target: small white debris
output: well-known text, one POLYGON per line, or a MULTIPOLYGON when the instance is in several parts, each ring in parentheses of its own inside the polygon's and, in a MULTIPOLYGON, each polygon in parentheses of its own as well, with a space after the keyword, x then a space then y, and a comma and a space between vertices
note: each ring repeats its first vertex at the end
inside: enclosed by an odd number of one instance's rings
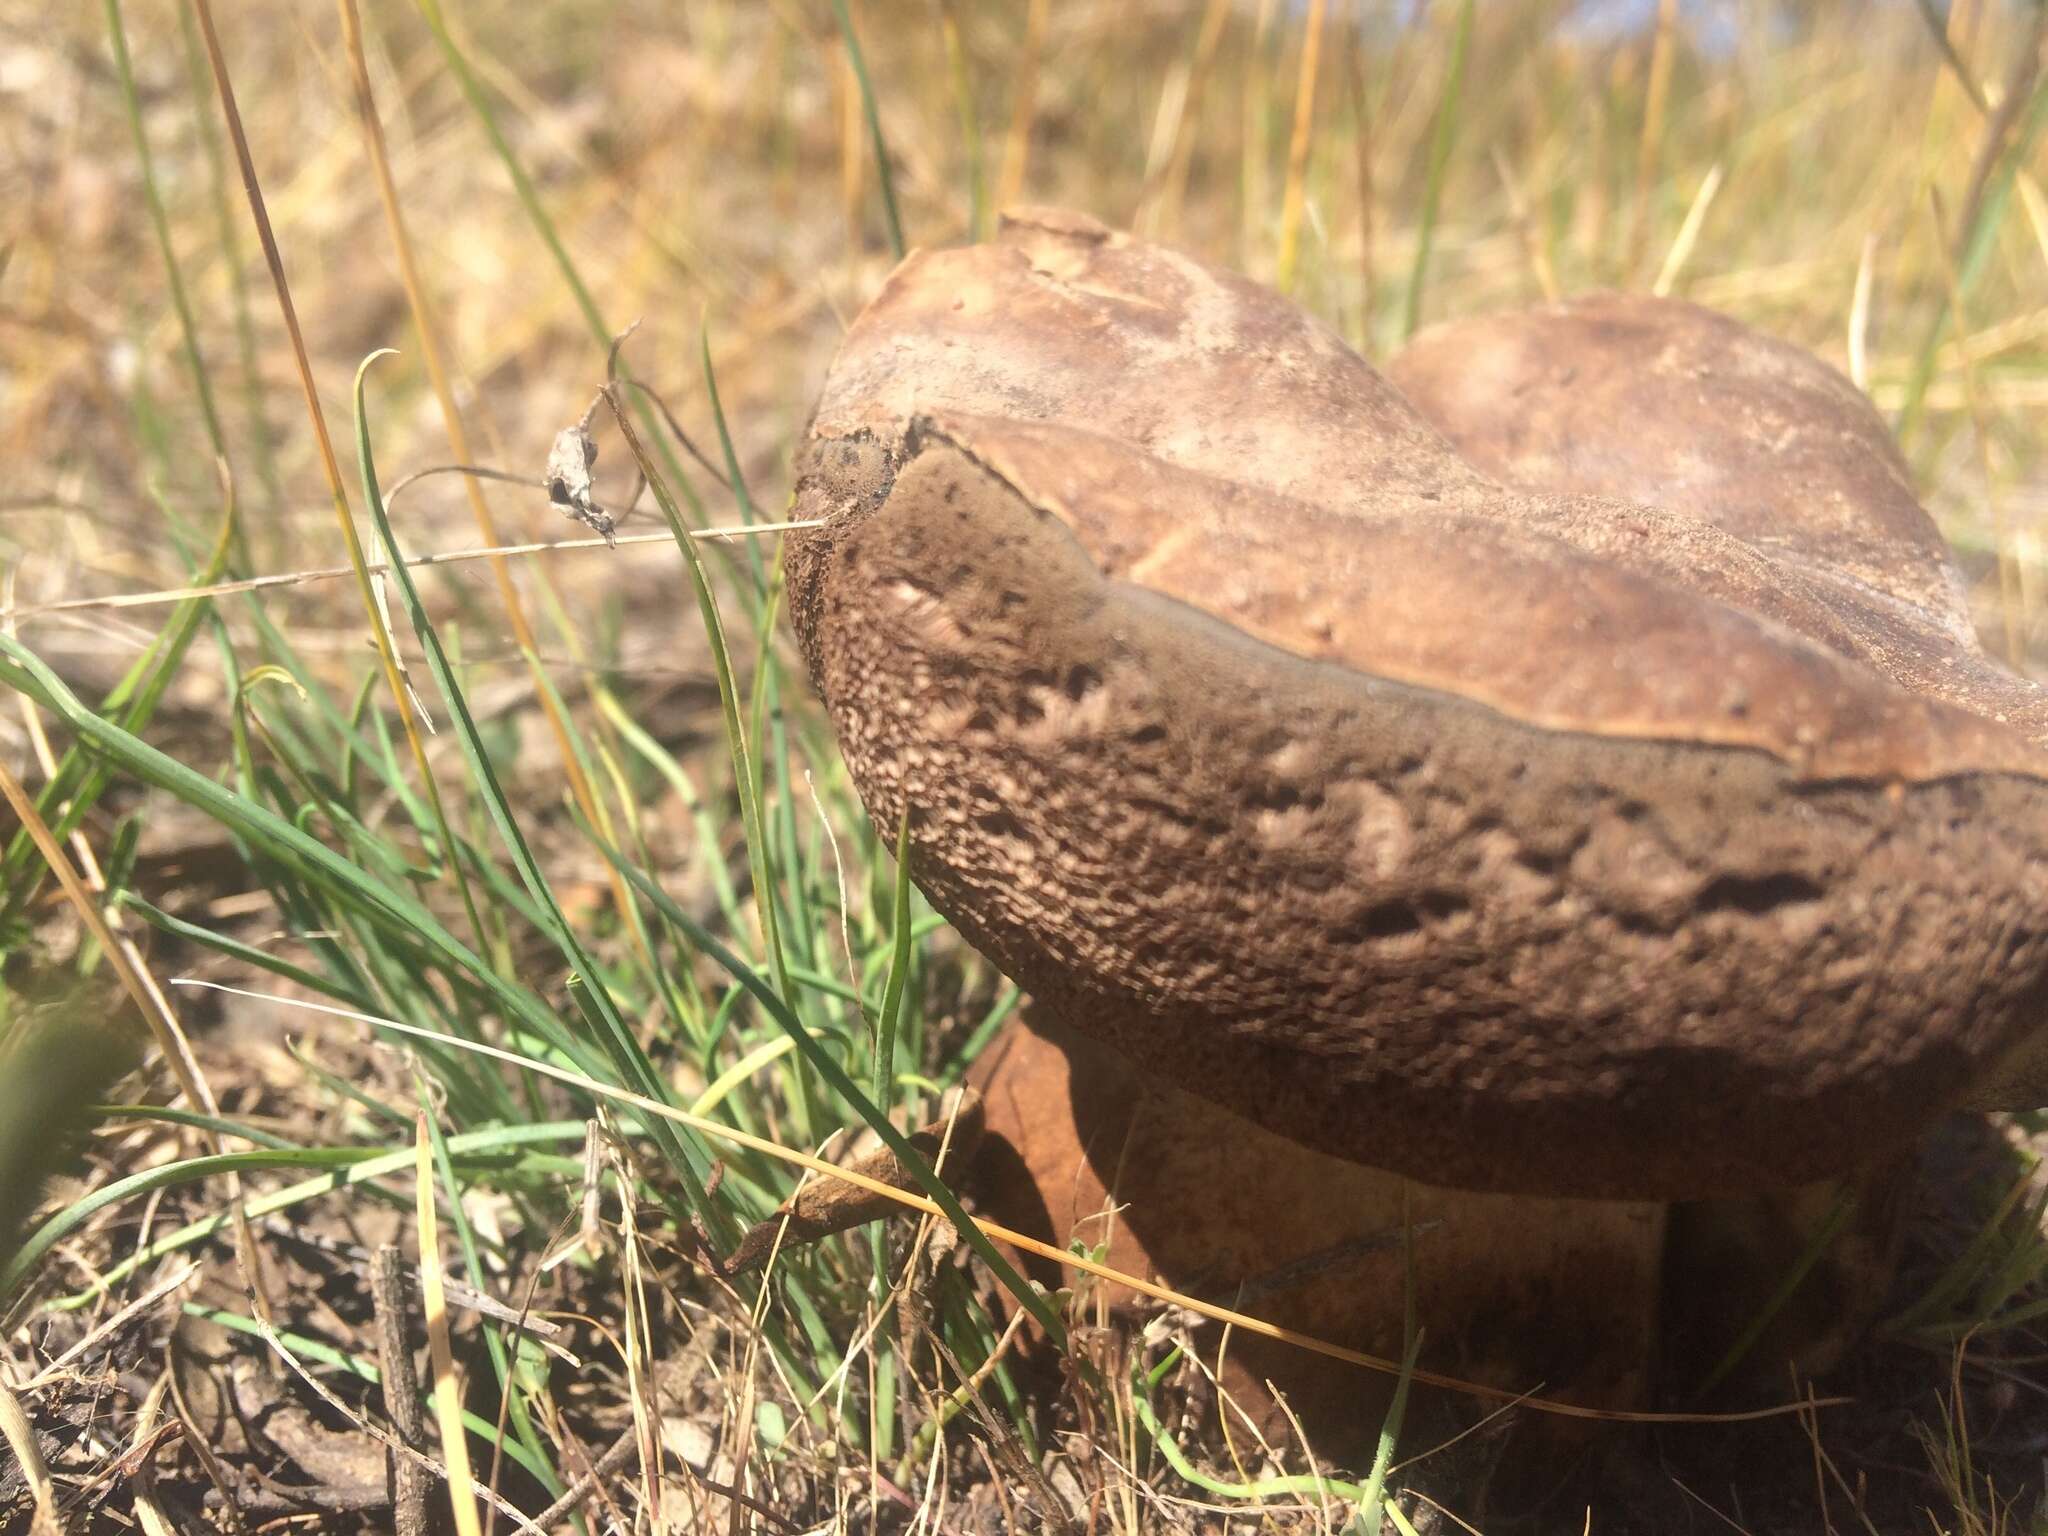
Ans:
POLYGON ((577 423, 558 432, 548 458, 544 478, 550 500, 568 516, 586 525, 613 544, 615 528, 612 518, 596 504, 591 471, 597 457, 597 447, 584 423, 577 423))

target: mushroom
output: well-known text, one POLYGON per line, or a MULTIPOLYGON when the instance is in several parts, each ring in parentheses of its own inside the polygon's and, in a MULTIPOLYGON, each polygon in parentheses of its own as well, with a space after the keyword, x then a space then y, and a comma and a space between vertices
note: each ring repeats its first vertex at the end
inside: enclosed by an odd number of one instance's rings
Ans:
MULTIPOLYGON (((1256 1145, 1269 1207, 1346 1188, 1339 1163, 1444 1190, 1603 1203, 1601 1257, 1569 1242, 1529 1296, 1563 1306, 1589 1264, 1638 1297, 1667 1202, 1753 1195, 1878 1171, 1944 1110, 2048 1096, 2048 703, 1977 648, 1950 561, 1869 406, 1818 362, 1686 305, 1615 298, 1446 329, 1420 339, 1389 382, 1315 321, 1254 283, 1067 213, 1012 215, 993 244, 912 255, 853 325, 832 365, 799 466, 798 516, 823 520, 785 547, 791 618, 853 779, 878 826, 909 816, 910 872, 935 906, 1032 997, 1054 1048, 1121 1055, 1138 1090, 1180 1106, 1183 1144, 1256 1145), (1289 1142, 1307 1150, 1309 1173, 1274 1173, 1289 1142)), ((1011 1049, 1030 1070, 987 1079, 990 1138, 1028 1134, 1006 1110, 1050 1070, 1043 1050, 1011 1049)), ((1105 1190, 1113 1154, 1073 1136, 1105 1190)))

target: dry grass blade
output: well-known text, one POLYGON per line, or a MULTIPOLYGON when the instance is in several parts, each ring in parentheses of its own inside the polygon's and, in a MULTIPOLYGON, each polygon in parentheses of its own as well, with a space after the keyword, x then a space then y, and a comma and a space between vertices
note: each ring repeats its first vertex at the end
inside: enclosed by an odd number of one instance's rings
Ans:
POLYGON ((1521 184, 1505 154, 1496 145, 1492 151, 1493 164, 1509 204, 1510 214, 1538 289, 1546 302, 1555 303, 1562 297, 1562 291, 1546 245, 1536 224, 1521 184))
MULTIPOLYGON (((311 1371, 271 1324, 260 1319, 233 1319, 238 1329, 259 1336, 294 1378, 342 1422, 398 1455, 412 1459, 435 1479, 450 1480, 448 1469, 441 1463, 411 1449, 385 1429, 351 1409, 311 1371)), ((472 1482, 471 1488, 521 1531, 539 1533, 539 1527, 508 1502, 486 1489, 476 1489, 472 1482)), ((180 1411, 187 1428, 187 1443, 200 1450, 204 1438, 197 1435, 189 1413, 182 1404, 180 1411)), ((188 1307, 221 1322, 229 1322, 232 1315, 187 1303, 188 1307)), ((324 1348, 301 1338, 299 1346, 324 1348)), ((335 1361, 345 1358, 337 1351, 328 1352, 335 1361)), ((226 1486, 224 1478, 215 1477, 216 1486, 226 1486)))
POLYGON ((1443 87, 1431 126, 1427 173, 1400 333, 1402 341, 1411 338, 1421 325, 1425 289, 1429 278, 1444 185, 1461 118, 1470 44, 1476 15, 1476 0, 1461 0, 1454 21, 1443 87))
MULTIPOLYGON (((1990 101, 1955 50, 1945 30, 1940 34, 1948 63, 1968 99, 1983 120, 1983 134, 1972 167, 1955 232, 1958 241, 1970 239, 1980 205, 1994 170, 2039 83, 2048 44, 2048 10, 2037 5, 2028 31, 2020 46, 2013 50, 2010 73, 1995 104, 1990 101)), ((2031 190, 2030 206, 2040 200, 2039 180, 2022 165, 2015 170, 2024 193, 2031 190)), ((2043 254, 2048 257, 2048 242, 2043 242, 2043 254)))
POLYGON ((1669 295, 1694 248, 1708 212, 1722 184, 1724 172, 1724 165, 1717 162, 1708 172, 1690 205, 1685 219, 1652 286, 1652 292, 1660 298, 1669 295))
POLYGON ((28 1536, 62 1536, 64 1526, 58 1510, 56 1490, 32 1426, 18 1399, 4 1382, 0 1382, 0 1438, 5 1440, 27 1485, 34 1508, 28 1536))
POLYGON ((1177 233, 1195 145, 1195 135, 1191 127, 1213 70, 1229 8, 1228 0, 1208 0, 1203 13, 1180 104, 1172 147, 1160 191, 1156 227, 1169 236, 1177 233))
MULTIPOLYGON (((1204 0, 1178 5, 845 1, 868 78, 860 81, 831 0, 699 0, 693 6, 95 0, 41 9, 5 46, 12 221, 0 240, 0 432, 17 480, 0 508, 1 753, 115 941, 104 947, 0 796, 0 1232, 3 1379, 39 1433, 59 1515, 75 1529, 298 1524, 189 1368, 148 1423, 155 1345, 207 1286, 238 1315, 233 1222, 245 1215, 272 1281, 276 1335, 333 1401, 252 1338, 235 1355, 351 1448, 351 1497, 312 1519, 340 1535, 409 1525, 383 1505, 386 1458, 420 1486, 422 1523, 453 1531, 435 1425, 407 1432, 369 1324, 410 1319, 414 1409, 433 1418, 417 1277, 372 1294, 372 1250, 413 1228, 337 1237, 359 1205, 413 1206, 413 1069, 426 1073, 445 1297, 483 1528, 903 1531, 1233 1527, 1368 1534, 1355 1514, 1391 1381, 1050 1258, 1029 1261, 1075 1344, 1071 1375, 990 1269, 925 1144, 908 1201, 723 1137, 728 1127, 904 1188, 826 1134, 877 1117, 906 1137, 931 1123, 1016 1019, 1017 990, 914 888, 894 921, 888 825, 871 823, 789 637, 774 545, 707 557, 740 726, 737 764, 668 530, 614 439, 577 505, 552 495, 540 458, 587 398, 616 315, 649 318, 631 417, 701 551, 741 504, 786 519, 812 400, 835 345, 888 278, 889 225, 868 112, 880 123, 906 241, 960 246, 1021 201, 1075 209, 1291 294, 1367 359, 1399 347, 1404 329, 1618 288, 1690 299, 1840 366, 1891 425, 1920 501, 1955 547, 1971 626, 2048 677, 2048 266, 2048 24, 2037 0, 1695 6, 1683 0, 1204 0), (441 1044, 172 989, 190 971, 476 1037, 689 1109, 708 1136, 615 1104, 632 1181, 642 1258, 610 1174, 577 1187, 587 1092, 441 1044), (325 395, 381 345, 404 347, 371 426, 390 477, 346 486, 364 558, 341 544, 301 363, 325 395), (223 1112, 191 1114, 113 968, 123 960, 166 997, 223 1112), (486 938, 472 940, 398 712, 433 712, 423 738, 486 938), (654 1146, 723 1172, 694 1222, 654 1146), (474 759, 436 697, 431 631, 474 719, 474 759), (1183 1482, 1134 1414, 1142 1397, 1191 1466, 1229 1491, 1183 1482), (756 1228, 778 1239, 769 1273, 713 1273, 756 1228), (690 324, 708 308, 720 333, 714 407, 690 324), (318 1299, 275 1286, 287 1249, 326 1278, 318 1299), (558 907, 588 966, 534 939, 558 907), (881 1051, 876 1002, 901 977, 894 1054, 881 1051), (265 1016, 321 1045, 316 1058, 276 1050, 265 1016), (530 868, 493 840, 502 814, 530 843, 530 868), (391 698, 383 638, 418 692, 391 698), (610 518, 624 561, 589 560, 610 518), (624 1064, 629 1033, 659 1082, 624 1064)), ((1433 1301, 1421 1364, 1586 1404, 1698 1408, 1770 1402, 1763 1358, 1827 1320, 1859 1404, 1733 1430, 1601 1432, 1539 1511, 1485 1468, 1551 1433, 1516 1402, 1423 1394, 1386 1476, 1386 1530, 1729 1530, 1663 1470, 1759 1535, 2025 1529, 2048 1469, 2011 1405, 2048 1388, 2040 1210, 1985 1134, 1982 1168, 1924 1167, 1887 1316, 1866 1335, 1812 1307, 1817 1268, 1721 1400, 1690 1393, 1709 1361, 1671 1347, 1609 1397, 1545 1354, 1509 1370, 1433 1301), (1949 1348, 1984 1319, 1957 1394, 1949 1348)), ((1297 1305, 1309 1277, 1367 1247, 1304 1241, 1246 1261, 1242 1288, 1165 1272, 1210 1301, 1397 1358, 1402 1340, 1297 1305)), ((1151 1198, 1089 1216, 1087 1255, 1133 1272, 1151 1198)), ((0 1527, 27 1529, 35 1506, 0 1442, 0 1527)), ((1780 1226, 1750 1283, 1768 1292, 1804 1236, 1780 1226)), ((2041 1151, 2048 1129, 2027 1117, 1989 1123, 2010 1147, 2041 1151)), ((1054 1224, 985 1211, 1050 1242, 1054 1224)))
MULTIPOLYGON (((439 330, 400 205, 364 53, 361 20, 356 0, 337 0, 359 116, 391 243, 398 259, 402 284, 451 451, 458 463, 469 464, 474 458, 443 354, 439 330)), ((504 556, 489 556, 501 603, 516 644, 535 676, 537 692, 557 745, 561 772, 584 815, 609 836, 611 819, 594 791, 575 747, 557 694, 540 675, 539 648, 504 556)), ((629 936, 648 965, 653 963, 641 926, 630 919, 631 897, 622 878, 613 872, 609 880, 612 899, 629 936)), ((497 546, 502 542, 477 476, 461 477, 474 517, 486 545, 497 546)))
MULTIPOLYGON (((1820 1441, 1818 1415, 1802 1414, 1799 1421, 1808 1438, 1819 1475, 1819 1469, 1823 1469, 1842 1495, 1848 1500, 1867 1536, 1881 1536, 1865 1509, 1865 1502, 1858 1490, 1852 1486, 1820 1441)), ((1820 1502, 1825 1521, 1827 1503, 1824 1483, 1820 1502)), ((1810 1398, 1811 1385, 1806 1390, 1810 1398)))
MULTIPOLYGON (((1960 348, 1962 380, 1983 482, 1983 492, 1991 513, 1997 565, 2006 659, 2017 670, 2025 671, 2025 634, 2021 576, 2003 501, 1998 492, 1992 453, 1991 422, 1966 341, 1960 348)), ((1967 337, 1965 299, 1957 261, 1948 235, 1939 188, 1928 189, 1953 329, 1959 339, 1967 337)))
POLYGON ((486 937, 467 875, 456 856, 437 782, 427 758, 412 695, 367 562, 319 397, 310 360, 208 0, 192 0, 247 198, 290 344, 337 522, 358 586, 374 643, 454 880, 461 894, 472 935, 481 946, 486 937))
POLYGON ((1868 358, 1869 324, 1877 240, 1875 231, 1866 233, 1861 247, 1852 296, 1848 326, 1847 348, 1851 380, 1858 389, 1869 392, 1869 365, 1868 358))
MULTIPOLYGON (((1343 50, 1353 114, 1356 140, 1354 154, 1358 225, 1360 318, 1356 334, 1359 350, 1371 354, 1376 291, 1375 246, 1375 189, 1373 159, 1376 138, 1372 97, 1367 78, 1362 46, 1354 41, 1343 50)), ((1368 0, 1360 0, 1360 24, 1368 9, 1368 0)))
POLYGON ((140 1295, 98 1324, 21 1386, 23 1392, 33 1392, 56 1381, 78 1361, 104 1340, 116 1336, 138 1316, 190 1282, 201 1271, 198 1263, 188 1263, 159 1280, 140 1295))
POLYGON ((1649 237, 1649 207, 1663 140, 1676 37, 1678 0, 1659 0, 1637 161, 1624 270, 1632 280, 1640 268, 1649 237))
POLYGON ((1288 294, 1294 290, 1299 253, 1300 230, 1306 202, 1306 177, 1313 132, 1317 78, 1328 0, 1310 0, 1302 46, 1282 213, 1276 286, 1288 294))
POLYGON ((998 212, 1014 203, 1022 192, 1028 171, 1031 136, 1037 108, 1037 87, 1050 10, 1050 0, 1029 0, 1023 44, 1013 71, 1013 100, 995 206, 998 212))
MULTIPOLYGON (((163 1406, 169 1392, 170 1376, 167 1372, 158 1377, 137 1414, 129 1451, 124 1460, 135 1464, 130 1478, 135 1487, 135 1506, 137 1521, 146 1536, 177 1536, 177 1528, 164 1508, 157 1493, 150 1459, 160 1427, 163 1406)), ((183 1427, 174 1423, 167 1427, 171 1433, 180 1433, 183 1427)))
POLYGON ((200 1427, 201 1422, 186 1399, 177 1369, 165 1371, 175 1416, 184 1430, 183 1444, 190 1449, 204 1476, 219 1500, 224 1524, 232 1536, 249 1536, 250 1528, 231 1491, 232 1486, 226 1469, 200 1427))
POLYGON ((169 1068, 189 1102, 212 1116, 219 1112, 169 1004, 146 971, 138 967, 132 946, 123 946, 116 939, 91 892, 22 787, 4 762, 0 762, 0 793, 26 829, 85 927, 105 950, 121 984, 144 1019, 169 1068))
POLYGON ((481 1536, 481 1524, 461 1407, 462 1389, 453 1358, 439 1250, 430 1134, 424 1110, 417 1117, 415 1136, 415 1187, 419 1250, 419 1273, 433 1375, 432 1394, 440 1430, 454 1520, 459 1536, 481 1536))
MULTIPOLYGON (((81 834, 72 835, 85 872, 74 866, 16 778, 0 763, 0 794, 15 812, 84 925, 109 955, 120 982, 131 998, 189 1103, 210 1115, 218 1115, 218 1107, 176 1017, 132 941, 114 928, 113 915, 103 910, 99 898, 105 887, 81 834)), ((49 772, 47 745, 30 701, 22 699, 29 735, 49 772)), ((214 1152, 226 1150, 217 1133, 207 1137, 214 1152)))

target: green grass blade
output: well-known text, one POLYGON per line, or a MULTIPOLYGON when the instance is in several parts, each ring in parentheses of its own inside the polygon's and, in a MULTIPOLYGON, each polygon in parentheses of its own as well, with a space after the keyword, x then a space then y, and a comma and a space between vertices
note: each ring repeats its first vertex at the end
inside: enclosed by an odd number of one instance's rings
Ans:
POLYGON ((123 893, 119 904, 136 913, 159 930, 291 981, 317 994, 361 1009, 372 1001, 360 992, 261 949, 166 913, 132 892, 123 893))
POLYGON ((126 117, 135 148, 149 220, 166 269, 167 287, 179 322, 184 352, 212 451, 223 459, 227 457, 226 441, 206 364, 198 344, 198 332, 180 264, 176 260, 168 218, 155 171, 154 160, 144 126, 119 0, 103 0, 110 42, 126 117))
POLYGON ((258 345, 235 213, 227 176, 225 150, 213 107, 212 86, 202 44, 190 5, 179 5, 177 9, 187 72, 187 84, 196 108, 193 117, 207 165, 208 186, 219 251, 226 269, 233 317, 246 432, 271 513, 281 512, 285 497, 265 418, 263 384, 258 345))
MULTIPOLYGON (((661 1103, 671 1103, 666 1080, 656 1071, 604 987, 596 984, 597 970, 562 911, 517 822, 392 529, 378 484, 364 401, 366 371, 381 353, 373 353, 357 370, 354 391, 358 461, 367 506, 409 618, 453 722, 474 786, 543 921, 542 930, 555 943, 573 975, 592 983, 584 989, 601 1027, 598 1043, 629 1087, 661 1103)), ((704 1186, 712 1161, 697 1143, 672 1124, 653 1127, 654 1136, 683 1186, 690 1206, 714 1234, 724 1234, 731 1226, 730 1216, 707 1198, 704 1186)))
MULTIPOLYGON (((603 315, 540 198, 532 180, 513 151, 475 69, 455 42, 439 0, 417 0, 418 6, 464 96, 483 129, 493 151, 511 179, 516 194, 533 227, 550 252, 599 348, 610 348, 616 334, 603 315)), ((652 405, 643 396, 637 404, 646 434, 654 438, 663 462, 697 519, 701 522, 703 507, 672 446, 661 436, 652 405)))
MULTIPOLYGON (((651 461, 615 392, 608 395, 613 415, 683 557, 705 630, 718 686, 729 755, 734 767, 745 839, 765 950, 775 977, 779 1000, 791 995, 777 918, 772 859, 762 817, 759 784, 739 709, 739 692, 723 622, 708 570, 684 524, 673 495, 657 467, 651 461)), ((808 1143, 814 1140, 814 1109, 808 1077, 800 1072, 792 1107, 798 1136, 808 1143)))
POLYGON ((302 1144, 240 1122, 179 1107, 144 1104, 100 1104, 89 1107, 88 1113, 98 1120, 127 1120, 169 1124, 203 1130, 213 1135, 248 1141, 254 1146, 282 1151, 302 1149, 302 1144))
POLYGON ((1847 1227, 1858 1205, 1853 1191, 1845 1188, 1836 1198, 1802 1250, 1773 1291, 1700 1384, 1697 1395, 1704 1397, 1720 1384, 1751 1353, 1772 1322, 1802 1286, 1810 1273, 1847 1227))
MULTIPOLYGON (((296 1357, 352 1374, 373 1386, 382 1383, 378 1369, 361 1358, 300 1334, 272 1329, 270 1334, 296 1357)), ((461 1415, 468 1433, 495 1447, 546 1485, 553 1474, 547 1462, 519 1443, 501 1437, 495 1425, 466 1410, 461 1415)), ((253 1319, 218 1308, 188 1302, 183 1305, 183 1313, 252 1337, 265 1338, 265 1327, 253 1319)), ((431 1393, 422 1391, 421 1404, 432 1407, 431 1393)))
MULTIPOLYGON (((481 1294, 490 1294, 490 1279, 483 1266, 476 1235, 462 1200, 462 1188, 445 1134, 424 1080, 419 1082, 419 1106, 428 1132, 432 1161, 445 1198, 449 1224, 455 1229, 468 1283, 481 1294)), ((505 1326, 487 1317, 480 1329, 516 1441, 532 1455, 528 1465, 542 1481, 551 1499, 559 1496, 564 1486, 548 1460, 512 1373, 512 1359, 505 1344, 505 1326)), ((501 1444, 499 1448, 509 1454, 513 1447, 501 1444)))
POLYGON ((88 709, 36 655, 11 637, 0 632, 0 681, 58 716, 75 733, 122 771, 169 793, 244 837, 255 849, 387 930, 400 934, 451 969, 470 976, 506 1013, 596 1076, 597 1060, 531 991, 496 974, 410 895, 374 880, 300 828, 153 747, 88 709))
MULTIPOLYGON (((178 604, 166 626, 107 697, 102 709, 122 709, 123 726, 137 732, 148 724, 195 637, 211 599, 194 598, 178 604)), ((82 824, 111 779, 106 764, 88 760, 72 748, 63 753, 55 772, 38 796, 37 805, 57 839, 65 839, 82 824)), ((18 829, 0 863, 0 918, 19 907, 40 887, 41 865, 25 830, 18 829)), ((202 585, 218 580, 227 568, 234 517, 230 503, 213 554, 197 581, 202 585)))
POLYGON ((876 1103, 886 1109, 893 1100, 894 1058, 904 998, 912 960, 911 885, 908 869, 908 832, 909 818, 907 810, 899 823, 896 845, 896 873, 893 904, 893 938, 889 975, 876 1019, 871 1089, 876 1103))
POLYGON ((879 118, 878 106, 856 30, 853 24, 846 0, 833 0, 835 13, 856 81, 877 169, 892 254, 900 262, 907 252, 896 195, 892 168, 885 137, 879 118))
POLYGON ((1334 1478, 1304 1475, 1289 1475, 1239 1483, 1227 1482, 1203 1472, 1190 1461, 1158 1417, 1150 1402, 1140 1393, 1133 1392, 1132 1405, 1140 1422, 1176 1474, 1191 1485, 1218 1496, 1242 1500, 1310 1496, 1331 1492, 1356 1501, 1363 1498, 1363 1488, 1334 1478))
POLYGON ((738 897, 733 885, 730 870, 718 833, 718 825, 699 791, 677 759, 624 710, 609 692, 599 694, 599 706, 623 742, 630 747, 664 779, 688 812, 702 861, 722 917, 735 933, 743 928, 738 897))
POLYGON ((377 1155, 373 1150, 350 1148, 316 1148, 280 1149, 266 1148, 248 1152, 217 1154, 161 1165, 111 1182, 92 1191, 44 1222, 20 1244, 9 1263, 0 1270, 0 1299, 10 1298, 53 1246, 100 1209, 136 1195, 233 1172, 300 1167, 348 1168, 367 1163, 377 1155))
MULTIPOLYGON (((9 1295, 16 1284, 26 1279, 48 1250, 100 1209, 125 1199, 235 1171, 300 1167, 326 1168, 330 1171, 244 1201, 244 1214, 254 1220, 333 1191, 408 1172, 414 1167, 415 1151, 382 1152, 374 1148, 320 1147, 212 1155, 159 1166, 110 1183, 49 1218, 33 1235, 34 1253, 26 1250, 0 1276, 0 1296, 9 1295)), ((579 1159, 521 1153, 521 1160, 507 1163, 504 1155, 529 1146, 582 1141, 586 1123, 578 1120, 491 1128, 450 1137, 451 1152, 464 1160, 480 1154, 496 1158, 501 1173, 521 1168, 572 1176, 581 1171, 579 1159)), ((93 1288, 51 1303, 52 1310, 66 1310, 91 1302, 134 1271, 229 1227, 233 1213, 224 1209, 169 1232, 100 1272, 93 1288)))
POLYGON ((1444 91, 1433 127, 1424 197, 1418 225, 1416 249, 1403 311, 1401 338, 1405 342, 1418 329, 1445 179, 1460 120, 1465 72, 1476 0, 1462 0, 1457 16, 1444 91))
POLYGON ((1045 1298, 999 1253, 905 1135, 894 1127, 884 1110, 859 1089, 844 1068, 813 1038, 768 983, 679 907, 648 876, 627 864, 599 841, 598 848, 645 897, 688 934, 701 951, 741 983, 785 1031, 829 1087, 876 1133, 985 1263, 1059 1348, 1065 1349, 1066 1329, 1045 1298))
MULTIPOLYGON (((722 407, 710 350, 708 325, 700 326, 700 356, 708 407, 711 411, 731 487, 744 526, 751 526, 760 519, 746 482, 722 407)), ((767 577, 760 551, 760 540, 751 538, 744 541, 747 561, 753 580, 757 605, 765 599, 767 577)))
POLYGON ((940 15, 944 41, 966 163, 969 209, 968 240, 979 242, 986 237, 988 211, 984 152, 969 63, 960 28, 956 5, 950 0, 942 0, 940 15))
POLYGON ((1411 1286, 1407 1323, 1408 1340, 1393 1396, 1383 1421, 1374 1459, 1367 1481, 1359 1495, 1357 1511, 1352 1530, 1360 1536, 1377 1536, 1388 1508, 1385 1502, 1385 1484, 1404 1421, 1407 1401, 1422 1340, 1421 1332, 1415 1327, 1411 1286))
MULTIPOLYGON (((1967 300, 1985 268, 2011 198, 2018 173, 2028 164, 2034 143, 2048 123, 2048 79, 2038 85, 2023 122, 1979 200, 1969 228, 1958 233, 1960 256, 1957 263, 1956 292, 1967 300)), ((1947 294, 1931 320, 1917 350, 1894 431, 1902 442, 1911 438, 1922 421, 1925 397, 1934 377, 1939 346, 1955 320, 1947 294)), ((1936 239, 1949 239, 1949 232, 1937 229, 1936 239)))

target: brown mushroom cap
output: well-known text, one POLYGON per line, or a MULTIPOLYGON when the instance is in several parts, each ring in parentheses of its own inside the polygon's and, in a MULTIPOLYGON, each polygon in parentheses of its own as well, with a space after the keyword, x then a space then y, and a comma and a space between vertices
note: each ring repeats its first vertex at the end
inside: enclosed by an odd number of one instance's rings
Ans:
POLYGON ((1516 489, 1648 502, 1717 526, 1769 556, 1813 601, 1779 617, 1904 688, 2008 723, 2039 748, 2048 749, 2048 691, 1994 663, 1983 653, 1949 549, 1917 500, 1890 431, 1859 390, 1812 355, 1693 304, 1638 295, 1601 294, 1541 308, 1438 325, 1422 333, 1389 364, 1388 377, 1470 465, 1516 489))
MULTIPOLYGON (((1765 532, 1806 523, 1799 499, 1753 524, 1679 508, 1509 490, 1445 441, 1386 380, 1308 317, 1246 281, 1065 214, 1012 218, 994 245, 912 256, 848 333, 819 403, 798 486, 799 515, 830 520, 788 544, 791 615, 855 781, 879 825, 912 811, 912 871, 935 905, 1042 1003, 1179 1085, 1329 1154, 1446 1184, 1534 1193, 1662 1198, 1756 1189, 1827 1176, 1880 1158, 2039 1030, 2048 1014, 2048 749, 1965 687, 1937 691, 1907 666, 1877 667, 1872 633, 1991 672, 1934 597, 1954 584, 1918 508, 1872 498, 1789 543, 1765 532)), ((1853 397, 1790 389, 1775 408, 1847 439, 1870 430, 1853 397)), ((1706 423, 1749 448, 1751 420, 1706 423)))

